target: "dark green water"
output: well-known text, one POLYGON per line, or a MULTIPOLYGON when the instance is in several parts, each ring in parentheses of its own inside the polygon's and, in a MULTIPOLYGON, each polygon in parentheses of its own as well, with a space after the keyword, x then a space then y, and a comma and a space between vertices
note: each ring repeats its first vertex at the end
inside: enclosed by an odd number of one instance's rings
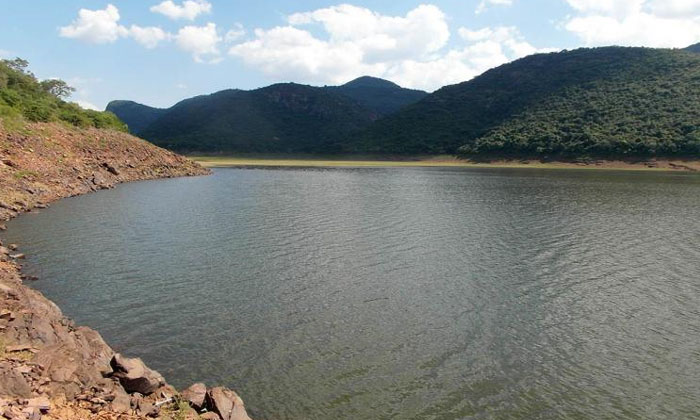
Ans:
POLYGON ((700 177, 690 174, 527 170, 393 169, 277 170, 219 169, 212 176, 136 183, 92 195, 64 200, 39 214, 28 214, 12 222, 4 240, 25 244, 28 272, 41 278, 33 284, 78 322, 97 328, 115 348, 141 357, 179 387, 195 381, 227 385, 239 390, 255 420, 376 419, 700 419, 700 177))

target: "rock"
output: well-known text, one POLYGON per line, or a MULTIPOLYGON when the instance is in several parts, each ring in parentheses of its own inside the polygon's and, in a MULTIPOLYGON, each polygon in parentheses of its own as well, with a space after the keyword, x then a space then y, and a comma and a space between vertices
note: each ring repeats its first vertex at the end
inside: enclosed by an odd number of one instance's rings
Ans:
POLYGON ((181 396, 194 408, 197 410, 201 410, 204 406, 207 390, 205 384, 201 383, 197 383, 192 385, 188 388, 181 392, 181 396))
POLYGON ((0 231, 4 231, 8 229, 7 228, 5 224, 0 224, 0 231))
POLYGON ((10 368, 5 368, 5 366, 0 366, 0 394, 6 397, 16 397, 27 398, 31 396, 31 387, 24 376, 20 373, 10 368))
POLYGON ((3 255, 9 255, 11 251, 11 250, 6 247, 4 247, 0 246, 0 254, 3 255))
POLYGON ((26 258, 25 254, 21 253, 17 253, 19 254, 12 254, 11 253, 10 258, 15 259, 24 259, 26 258))
POLYGON ((120 175, 120 173, 118 169, 113 165, 109 163, 106 162, 102 164, 107 170, 109 172, 116 176, 120 175))
POLYGON ((8 250, 14 251, 18 249, 18 245, 14 244, 10 244, 6 247, 10 249, 8 250))
MULTIPOLYGON (((4 309, 0 310, 0 319, 6 319, 10 321, 14 320, 15 318, 15 314, 11 311, 7 309, 4 309)), ((5 348, 6 352, 10 352, 9 348, 14 346, 9 346, 5 348)))
POLYGON ((206 412, 199 415, 199 419, 204 420, 221 420, 221 418, 217 413, 213 412, 206 412))
POLYGON ((139 404, 137 409, 139 414, 147 416, 156 416, 159 412, 159 407, 158 407, 154 404, 150 402, 145 400, 140 400, 139 404))
POLYGON ((242 400, 234 391, 221 387, 215 387, 208 391, 206 397, 206 407, 212 411, 218 413, 222 420, 250 420, 250 418, 247 414, 242 400))
POLYGON ((132 393, 136 392, 147 395, 152 393, 165 383, 163 377, 157 372, 147 367, 140 359, 136 358, 130 359, 119 354, 115 354, 110 362, 110 365, 114 371, 113 376, 118 378, 121 384, 127 392, 132 393))
POLYGON ((123 391, 117 391, 114 396, 114 398, 111 403, 111 407, 112 411, 119 413, 128 413, 131 409, 131 399, 127 393, 123 391))
POLYGON ((45 413, 50 410, 51 406, 49 399, 45 397, 38 397, 34 398, 28 399, 27 406, 31 408, 37 408, 40 412, 45 413))
POLYGON ((41 414, 40 410, 38 408, 34 408, 28 407, 23 410, 26 416, 25 418, 28 420, 41 420, 42 415, 41 414))

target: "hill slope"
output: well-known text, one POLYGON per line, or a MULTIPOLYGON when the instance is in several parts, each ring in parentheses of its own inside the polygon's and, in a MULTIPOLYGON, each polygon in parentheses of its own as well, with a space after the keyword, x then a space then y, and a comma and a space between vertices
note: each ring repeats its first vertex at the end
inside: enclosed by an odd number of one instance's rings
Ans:
POLYGON ((403 88, 393 82, 373 77, 364 76, 347 83, 341 86, 333 87, 326 87, 326 89, 339 93, 352 98, 362 105, 382 115, 389 115, 395 113, 403 107, 410 104, 415 103, 429 95, 423 91, 403 88))
POLYGON ((166 109, 154 108, 131 101, 125 100, 114 100, 107 105, 106 110, 115 114, 123 121, 127 124, 129 131, 133 134, 138 134, 160 117, 165 114, 166 109))
POLYGON ((309 152, 333 150, 339 137, 368 126, 378 115, 344 96, 332 93, 320 88, 295 84, 279 84, 252 91, 228 90, 184 100, 171 108, 162 116, 140 133, 142 137, 158 145, 174 150, 216 152, 309 152))
POLYGON ((185 100, 168 109, 153 108, 130 101, 112 101, 107 107, 127 124, 131 132, 162 146, 180 151, 229 152, 331 152, 339 150, 337 143, 348 135, 363 128, 382 116, 395 112, 405 105, 416 102, 425 96, 425 92, 402 88, 394 83, 372 77, 362 77, 342 86, 321 88, 295 84, 279 84, 251 91, 228 90, 185 100))
POLYGON ((700 56, 679 50, 607 47, 530 56, 491 70, 468 82, 446 87, 397 113, 381 120, 349 141, 345 147, 349 152, 394 153, 445 153, 539 155, 547 154, 570 155, 658 155, 691 154, 700 152, 700 56))
POLYGON ((700 43, 698 43, 693 45, 692 45, 686 48, 686 50, 697 53, 700 53, 700 43))

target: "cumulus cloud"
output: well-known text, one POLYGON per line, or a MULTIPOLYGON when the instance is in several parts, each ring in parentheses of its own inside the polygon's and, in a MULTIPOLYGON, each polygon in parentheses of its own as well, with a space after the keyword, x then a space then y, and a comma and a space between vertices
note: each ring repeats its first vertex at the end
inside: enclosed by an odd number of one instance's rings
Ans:
POLYGON ((176 20, 180 19, 193 20, 201 14, 210 13, 212 6, 207 0, 186 0, 180 5, 175 4, 172 0, 166 0, 157 5, 151 7, 150 10, 155 13, 159 13, 166 16, 171 19, 176 20))
POLYGON ((62 37, 77 39, 85 42, 98 44, 115 42, 118 38, 128 36, 129 32, 126 28, 118 23, 120 17, 118 9, 113 4, 108 4, 104 10, 97 10, 79 9, 78 18, 69 25, 60 28, 59 32, 62 37))
POLYGON ((482 0, 477 7, 475 11, 476 14, 480 14, 487 10, 491 6, 510 6, 513 4, 513 0, 482 0))
POLYGON ((129 30, 129 32, 132 38, 145 47, 149 49, 155 48, 161 41, 169 39, 170 35, 160 28, 158 27, 141 27, 137 25, 132 25, 129 30))
POLYGON ((221 61, 221 54, 219 48, 219 43, 223 40, 219 34, 215 23, 210 22, 203 26, 186 26, 180 29, 177 34, 173 36, 177 46, 181 49, 191 54, 195 61, 202 62, 215 63, 221 61))
POLYGON ((362 75, 385 77, 409 87, 433 90, 446 84, 465 81, 492 67, 540 50, 528 43, 515 27, 497 27, 474 30, 460 28, 461 46, 447 49, 450 34, 446 16, 437 6, 423 5, 410 11, 404 16, 385 16, 365 8, 348 5, 341 5, 288 16, 288 25, 255 30, 253 39, 233 45, 228 52, 276 80, 291 80, 309 83, 341 83, 362 75))
POLYGON ((84 100, 73 100, 73 102, 77 104, 84 109, 91 110, 100 111, 100 109, 94 104, 88 101, 84 100))
POLYGON ((59 28, 59 32, 60 36, 79 40, 87 43, 98 44, 112 43, 121 38, 131 37, 138 42, 147 48, 153 48, 157 46, 159 42, 168 39, 169 35, 159 27, 141 27, 137 25, 132 25, 129 29, 119 23, 120 17, 119 10, 113 4, 108 4, 105 9, 97 10, 80 9, 78 13, 78 18, 69 25, 59 28))
POLYGON ((684 47, 700 40, 700 0, 565 0, 578 13, 564 21, 564 27, 579 37, 588 46, 615 45, 658 47, 684 47))
POLYGON ((227 32, 224 38, 225 42, 230 43, 238 40, 245 36, 246 32, 242 24, 236 23, 233 28, 228 31, 227 32))

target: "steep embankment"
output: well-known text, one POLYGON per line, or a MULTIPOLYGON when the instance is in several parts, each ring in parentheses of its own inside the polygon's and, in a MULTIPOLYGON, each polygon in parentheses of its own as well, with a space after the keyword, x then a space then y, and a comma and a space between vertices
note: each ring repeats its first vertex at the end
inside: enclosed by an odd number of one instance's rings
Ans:
MULTIPOLYGON (((193 419, 204 409, 210 411, 201 418, 216 419, 248 419, 242 401, 231 391, 221 388, 207 389, 199 384, 181 395, 156 372, 149 369, 138 359, 127 359, 115 354, 95 330, 77 326, 63 316, 58 307, 38 292, 22 284, 28 280, 20 273, 22 256, 13 244, 0 244, 0 419, 134 419, 147 417, 193 419)), ((207 174, 207 170, 180 156, 119 131, 69 127, 62 123, 31 123, 7 131, 0 117, 0 231, 6 228, 1 223, 25 211, 36 211, 61 198, 108 188, 122 182, 156 178, 207 174)))

